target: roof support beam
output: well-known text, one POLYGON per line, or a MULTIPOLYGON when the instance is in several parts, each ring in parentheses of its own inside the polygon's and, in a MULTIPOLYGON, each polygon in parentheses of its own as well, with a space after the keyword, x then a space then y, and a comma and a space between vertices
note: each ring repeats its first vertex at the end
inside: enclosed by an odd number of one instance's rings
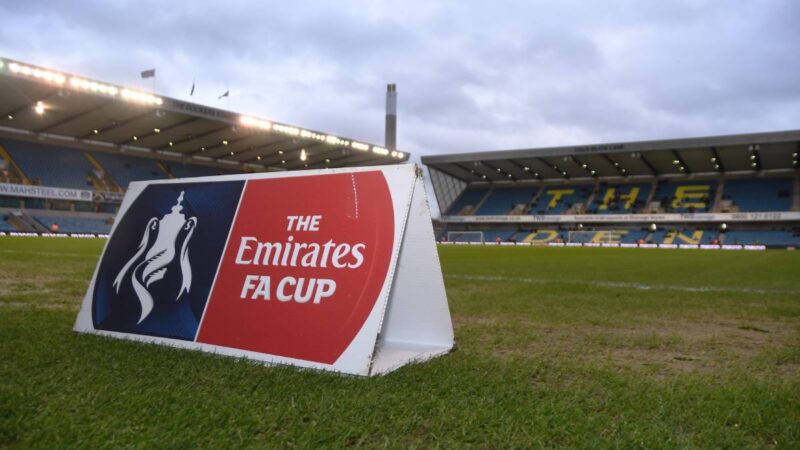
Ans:
MULTIPOLYGON (((342 167, 356 165, 367 165, 365 163, 374 161, 377 155, 369 153, 363 152, 358 152, 360 153, 355 153, 350 156, 346 158, 342 158, 336 161, 332 161, 329 167, 332 168, 342 167)), ((314 164, 309 164, 308 169, 321 168, 319 161, 314 164)))
POLYGON ((532 179, 536 179, 538 178, 533 175, 533 172, 530 167, 521 165, 514 160, 510 159, 507 161, 522 173, 528 176, 532 179), (526 167, 528 167, 528 170, 525 170, 526 167))
MULTIPOLYGON (((153 113, 152 109, 147 111, 129 118, 119 122, 113 122, 108 126, 104 128, 97 134, 91 133, 86 134, 82 136, 77 136, 76 139, 88 139, 92 137, 98 137, 107 132, 126 125, 129 125, 138 120, 147 117, 153 113)), ((124 142, 112 142, 112 144, 119 145, 133 144, 135 142, 133 140, 129 140, 124 142)))
POLYGON ((277 149, 277 154, 271 156, 266 159, 262 158, 262 164, 272 165, 283 160, 287 160, 295 158, 295 153, 299 159, 299 153, 304 149, 309 149, 323 144, 319 142, 312 142, 304 141, 302 145, 296 145, 301 140, 297 138, 293 138, 283 142, 293 145, 277 149))
MULTIPOLYGON (((75 114, 73 114, 58 121, 35 130, 36 133, 43 132, 47 132, 57 127, 70 122, 89 115, 111 104, 112 103, 111 99, 103 102, 99 105, 75 114)), ((98 129, 99 132, 102 129, 98 129)))
POLYGON ((32 109, 38 102, 43 102, 57 95, 61 90, 57 89, 55 90, 51 90, 48 94, 33 101, 33 103, 29 104, 4 112, 0 118, 0 123, 7 120, 13 120, 8 118, 9 116, 13 117, 26 110, 30 108, 32 109))
POLYGON ((245 135, 247 136, 242 136, 235 139, 224 139, 218 143, 211 146, 205 147, 205 150, 200 150, 192 152, 191 155, 201 154, 204 156, 215 158, 220 158, 228 156, 234 156, 229 154, 236 144, 251 138, 254 136, 252 135, 245 135))
POLYGON ((725 168, 718 151, 715 146, 711 146, 710 148, 712 155, 712 164, 714 164, 715 169, 721 173, 725 173, 725 168))
MULTIPOLYGON (((450 167, 451 163, 446 163, 439 165, 434 165, 430 166, 439 171, 463 181, 467 182, 480 181, 480 177, 472 173, 468 170, 464 171, 467 173, 456 172, 450 167)), ((459 166, 458 168, 463 171, 466 170, 459 166)))
MULTIPOLYGON (((188 119, 182 120, 178 122, 168 126, 164 128, 159 128, 159 133, 154 130, 137 137, 140 139, 142 139, 168 132, 169 131, 184 125, 200 120, 200 117, 189 117, 188 119)), ((125 143, 132 143, 133 141, 132 139, 125 143)))
POLYGON ((621 164, 611 159, 608 155, 609 154, 603 154, 601 155, 605 161, 606 161, 619 172, 621 176, 626 177, 624 176, 628 176, 627 169, 621 166, 621 164))
MULTIPOLYGON (((327 156, 330 156, 331 151, 324 151, 314 154, 310 153, 320 147, 326 145, 325 143, 319 143, 308 146, 301 147, 300 150, 305 149, 306 151, 306 160, 302 161, 299 156, 293 162, 287 162, 286 166, 287 170, 293 170, 308 167, 310 168, 312 164, 323 164, 327 156)), ((341 147, 335 151, 341 151, 342 147, 341 147)))
POLYGON ((562 169, 560 171, 557 167, 559 166, 556 164, 552 164, 547 161, 541 157, 537 157, 536 160, 540 162, 544 165, 551 171, 555 173, 560 178, 569 179, 569 175, 561 172, 567 172, 562 169))
POLYGON ((675 159, 674 161, 678 161, 678 167, 680 172, 687 175, 691 173, 690 169, 686 163, 680 155, 678 151, 673 149, 672 151, 671 151, 675 159))
POLYGON ((572 159, 574 162, 580 166, 582 170, 586 171, 589 176, 597 178, 597 174, 596 169, 591 168, 588 163, 585 163, 578 159, 577 157, 573 156, 572 159))
MULTIPOLYGON (((332 164, 337 161, 355 154, 366 155, 370 155, 370 153, 358 151, 357 153, 345 147, 337 147, 329 150, 320 152, 312 155, 308 154, 307 157, 307 163, 309 168, 320 166, 325 166, 325 159, 330 160, 328 164, 332 164), (313 163, 309 163, 308 161, 313 161, 313 163)), ((288 169, 290 170, 294 167, 290 167, 288 169)), ((379 156, 378 154, 373 156, 379 156)))
MULTIPOLYGON (((211 130, 195 135, 187 136, 186 138, 172 142, 176 146, 177 146, 212 135, 231 128, 231 125, 226 125, 224 126, 215 128, 211 130)), ((167 146, 159 148, 162 150, 168 150, 172 147, 167 146)))
MULTIPOLYGON (((293 138, 274 141, 237 154, 231 158, 241 162, 247 162, 255 160, 260 156, 263 160, 266 153, 276 153, 283 145, 291 143, 296 140, 293 138)), ((258 159, 260 165, 264 161, 259 160, 258 159)))
POLYGON ((654 165, 646 158, 645 154, 640 152, 640 158, 643 164, 646 166, 653 176, 658 176, 659 174, 654 165))
POLYGON ((486 181, 490 178, 480 169, 484 166, 479 162, 473 162, 472 165, 474 167, 468 167, 461 163, 454 162, 456 163, 449 163, 456 167, 457 167, 472 175, 477 179, 473 181, 486 181))
MULTIPOLYGON (((489 181, 501 181, 508 179, 505 177, 500 175, 506 172, 503 172, 500 168, 489 163, 485 161, 481 161, 482 165, 490 169, 490 173, 495 176, 499 176, 498 180, 493 179, 489 181)), ((514 180, 513 176, 512 174, 512 178, 508 178, 510 180, 514 180)))

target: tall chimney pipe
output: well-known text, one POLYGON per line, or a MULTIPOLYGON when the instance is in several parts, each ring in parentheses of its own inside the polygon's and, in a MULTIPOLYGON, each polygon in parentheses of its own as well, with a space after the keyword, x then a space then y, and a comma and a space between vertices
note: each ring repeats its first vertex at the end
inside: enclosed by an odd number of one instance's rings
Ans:
POLYGON ((385 139, 385 147, 391 151, 396 150, 397 117, 397 97, 396 84, 387 84, 386 105, 385 139))

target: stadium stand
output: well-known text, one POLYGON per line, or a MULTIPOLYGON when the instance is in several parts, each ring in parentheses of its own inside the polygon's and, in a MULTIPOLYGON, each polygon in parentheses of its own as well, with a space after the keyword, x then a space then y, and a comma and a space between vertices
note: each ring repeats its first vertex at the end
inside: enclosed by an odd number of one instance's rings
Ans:
POLYGON ((685 245, 755 244, 770 247, 797 247, 800 227, 800 130, 763 133, 577 146, 491 151, 473 153, 423 156, 422 161, 427 165, 442 215, 435 226, 445 230, 481 230, 484 234, 513 225, 520 230, 510 240, 535 244, 568 243, 597 243, 685 245))
POLYGON ((718 236, 717 231, 697 229, 674 229, 670 230, 660 230, 653 233, 651 237, 651 242, 659 244, 711 244, 718 236))
POLYGON ((0 231, 6 232, 13 231, 17 231, 17 228, 12 225, 8 220, 9 220, 8 216, 4 215, 0 218, 0 231))
POLYGON ((629 184, 607 185, 601 186, 587 212, 594 214, 625 214, 640 210, 643 208, 652 188, 652 183, 638 183, 636 184, 629 184))
POLYGON ((800 233, 782 230, 771 230, 767 231, 730 231, 720 234, 721 243, 728 244, 755 245, 778 246, 783 246, 787 245, 796 246, 800 246, 800 233))
POLYGON ((174 164, 164 163, 167 170, 177 178, 212 176, 223 174, 226 174, 221 171, 210 167, 189 165, 185 164, 174 164))
POLYGON ((130 182, 142 180, 159 179, 164 179, 169 178, 169 175, 163 171, 155 160, 139 158, 107 153, 93 153, 93 155, 102 166, 120 186, 127 187, 130 182))
POLYGON ((410 155, 402 151, 328 133, 171 98, 2 57, 0 61, 0 101, 4 111, 0 133, 0 214, 6 217, 2 224, 3 230, 46 233, 55 221, 61 232, 108 233, 107 221, 118 209, 126 188, 132 181, 259 172, 370 166, 402 163, 408 161, 410 155))
POLYGON ((450 213, 456 215, 460 215, 473 214, 478 208, 479 204, 488 192, 488 189, 468 189, 463 192, 450 209, 450 213))
POLYGON ((568 239, 568 232, 552 229, 541 229, 527 232, 527 234, 520 241, 524 243, 539 244, 544 244, 552 242, 566 242, 568 239))
POLYGON ((793 180, 789 178, 774 178, 770 179, 757 179, 729 180, 725 182, 723 193, 723 201, 729 201, 730 205, 723 205, 721 210, 736 212, 781 211, 787 211, 791 209, 793 180))
MULTIPOLYGON (((51 187, 90 190, 102 189, 105 193, 110 188, 118 190, 120 184, 127 186, 130 181, 155 178, 211 176, 222 173, 220 169, 178 163, 170 165, 155 160, 97 152, 88 152, 39 143, 3 138, 0 142, 0 156, 6 163, 5 167, 14 167, 16 178, 4 177, 0 182, 41 185, 51 187)), ((50 232, 55 222, 59 233, 83 233, 108 234, 112 226, 107 218, 98 218, 98 213, 114 213, 118 205, 118 197, 115 203, 99 199, 93 202, 60 200, 0 195, 0 207, 7 211, 18 211, 13 214, 3 214, 0 231, 7 232, 50 232), (71 211, 68 216, 60 216, 54 210, 71 211)))
POLYGON ((540 189, 536 188, 498 188, 491 191, 484 203, 476 213, 482 215, 520 214, 525 212, 534 194, 540 189))
MULTIPOLYGON (((466 230, 464 231, 455 231, 450 233, 446 232, 439 233, 437 237, 438 240, 449 240, 453 242, 480 242, 481 234, 471 231, 466 230)), ((489 243, 497 242, 499 237, 499 242, 507 242, 513 240, 513 237, 517 234, 517 230, 488 230, 484 231, 481 231, 484 242, 489 243)))
POLYGON ((499 239, 501 241, 509 241, 516 234, 516 230, 491 230, 484 232, 484 240, 487 242, 495 242, 499 239))
POLYGON ((568 234, 568 238, 565 242, 582 243, 610 243, 614 244, 625 243, 637 243, 640 239, 644 240, 648 233, 646 231, 622 229, 603 229, 605 230, 582 231, 574 231, 568 234))
POLYGON ((110 232, 111 226, 106 220, 87 218, 65 217, 50 217, 34 216, 35 220, 51 231, 53 224, 58 224, 58 231, 65 233, 101 233, 106 234, 110 232))
POLYGON ((554 214, 577 213, 581 213, 589 201, 589 198, 593 190, 593 185, 561 185, 559 186, 547 186, 543 187, 538 199, 531 209, 532 214, 554 214))
POLYGON ((717 182, 709 181, 707 182, 695 182, 691 183, 673 182, 667 182, 659 184, 654 196, 654 202, 658 203, 657 210, 652 212, 670 212, 684 213, 705 212, 711 209, 717 182))
POLYGON ((83 152, 67 149, 62 149, 50 146, 27 142, 4 139, 0 142, 28 179, 32 180, 34 184, 79 189, 90 189, 91 185, 87 180, 87 174, 93 169, 83 152))

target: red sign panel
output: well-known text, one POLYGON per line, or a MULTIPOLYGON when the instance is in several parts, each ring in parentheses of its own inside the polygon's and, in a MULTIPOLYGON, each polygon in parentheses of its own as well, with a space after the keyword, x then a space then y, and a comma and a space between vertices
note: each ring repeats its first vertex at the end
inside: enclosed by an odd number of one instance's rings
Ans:
POLYGON ((328 364, 333 364, 348 347, 364 324, 377 300, 387 276, 391 260, 395 226, 392 199, 383 173, 378 171, 296 177, 288 177, 248 180, 197 337, 197 342, 328 364))

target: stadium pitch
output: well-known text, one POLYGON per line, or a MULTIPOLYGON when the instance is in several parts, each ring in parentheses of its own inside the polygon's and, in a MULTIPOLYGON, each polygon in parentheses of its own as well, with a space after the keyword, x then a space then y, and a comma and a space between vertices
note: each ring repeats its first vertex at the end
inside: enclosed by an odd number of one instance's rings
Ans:
POLYGON ((73 321, 104 242, 98 239, 0 238, 0 446, 39 447, 371 447, 693 447, 697 448, 798 447, 800 438, 800 253, 784 251, 743 252, 590 248, 551 248, 480 246, 441 246, 440 252, 458 346, 454 353, 427 363, 405 367, 385 377, 366 379, 259 365, 248 361, 72 333, 73 321))

